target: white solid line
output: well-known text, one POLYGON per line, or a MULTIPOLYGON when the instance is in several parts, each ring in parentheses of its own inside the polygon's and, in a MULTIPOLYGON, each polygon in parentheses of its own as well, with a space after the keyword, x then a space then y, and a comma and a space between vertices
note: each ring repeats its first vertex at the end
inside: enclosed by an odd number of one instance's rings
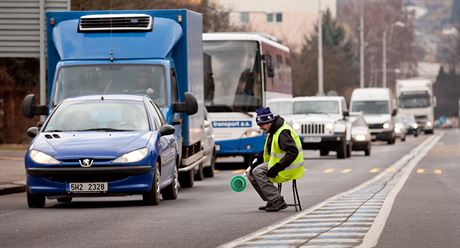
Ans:
POLYGON ((408 178, 411 172, 419 161, 423 159, 431 148, 437 143, 444 133, 442 133, 439 135, 430 137, 410 153, 414 153, 414 157, 404 169, 400 179, 388 195, 379 213, 366 236, 364 237, 363 241, 359 247, 373 247, 377 245, 379 238, 381 234, 392 209, 392 206, 398 194, 404 185, 408 178))

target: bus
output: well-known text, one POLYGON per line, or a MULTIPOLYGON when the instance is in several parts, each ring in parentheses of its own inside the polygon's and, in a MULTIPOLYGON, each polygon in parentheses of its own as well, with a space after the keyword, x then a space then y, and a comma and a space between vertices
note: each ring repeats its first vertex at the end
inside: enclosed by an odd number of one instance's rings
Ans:
POLYGON ((213 128, 216 142, 217 157, 234 156, 243 156, 245 164, 250 159, 251 155, 262 152, 265 140, 265 135, 255 122, 255 109, 266 105, 268 99, 283 97, 292 98, 292 84, 290 52, 289 48, 277 42, 275 38, 265 34, 255 33, 204 33, 203 37, 204 67, 204 103, 208 111, 211 124, 213 128))

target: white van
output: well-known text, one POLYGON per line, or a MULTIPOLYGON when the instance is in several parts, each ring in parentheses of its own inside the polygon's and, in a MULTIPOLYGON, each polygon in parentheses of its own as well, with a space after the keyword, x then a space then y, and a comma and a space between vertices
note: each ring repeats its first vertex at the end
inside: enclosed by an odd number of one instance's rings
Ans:
POLYGON ((389 144, 395 144, 394 117, 397 113, 396 108, 396 102, 390 89, 388 88, 358 88, 353 91, 350 103, 350 112, 362 112, 371 132, 372 140, 381 140, 385 141, 389 144))

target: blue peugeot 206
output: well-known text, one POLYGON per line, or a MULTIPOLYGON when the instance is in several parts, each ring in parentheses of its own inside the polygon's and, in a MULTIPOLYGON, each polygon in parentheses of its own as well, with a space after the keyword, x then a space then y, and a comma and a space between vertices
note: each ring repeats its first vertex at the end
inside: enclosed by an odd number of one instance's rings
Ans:
POLYGON ((47 119, 39 131, 37 127, 29 128, 28 134, 34 138, 25 156, 25 165, 27 176, 27 200, 29 207, 38 208, 44 207, 46 198, 55 199, 59 202, 71 202, 73 197, 103 196, 117 196, 139 194, 143 196, 143 201, 149 205, 157 205, 160 201, 160 195, 165 199, 176 199, 178 192, 178 147, 173 126, 167 124, 158 106, 147 97, 143 96, 115 95, 105 96, 86 96, 67 99, 61 102, 47 119))

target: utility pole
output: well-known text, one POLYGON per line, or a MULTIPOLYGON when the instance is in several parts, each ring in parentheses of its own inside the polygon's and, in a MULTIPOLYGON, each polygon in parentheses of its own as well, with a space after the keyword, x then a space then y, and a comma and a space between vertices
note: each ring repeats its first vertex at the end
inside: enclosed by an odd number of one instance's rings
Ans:
POLYGON ((382 65, 382 87, 385 88, 387 87, 387 43, 386 30, 383 31, 382 50, 383 51, 382 58, 383 58, 382 65))
POLYGON ((363 18, 364 12, 364 0, 361 0, 360 21, 360 26, 359 30, 360 34, 360 88, 364 88, 364 16, 363 18))
POLYGON ((323 62, 322 37, 322 15, 321 4, 321 0, 318 0, 319 8, 318 30, 318 90, 317 95, 321 96, 324 95, 324 91, 323 72, 323 62))

